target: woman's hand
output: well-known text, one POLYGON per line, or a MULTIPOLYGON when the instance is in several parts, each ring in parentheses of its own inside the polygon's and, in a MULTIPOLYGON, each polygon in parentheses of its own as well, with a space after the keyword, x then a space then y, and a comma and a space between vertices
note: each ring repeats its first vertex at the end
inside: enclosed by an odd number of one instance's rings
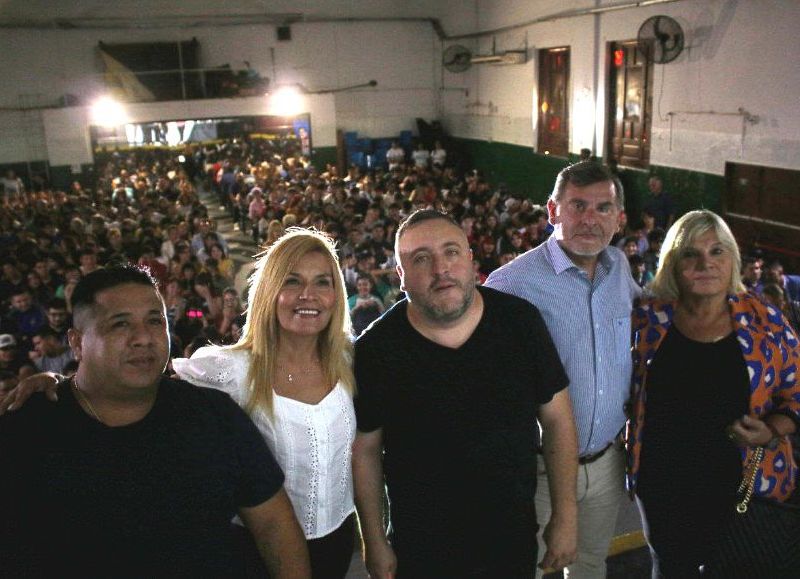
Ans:
POLYGON ((745 415, 742 418, 735 421, 728 427, 727 432, 729 439, 736 444, 740 446, 763 446, 769 443, 773 437, 773 432, 766 423, 762 420, 745 415))
POLYGON ((4 397, 0 398, 0 416, 7 411, 14 411, 22 407, 29 397, 36 392, 44 392, 49 400, 54 402, 58 400, 57 393, 57 386, 59 381, 63 376, 50 372, 36 374, 28 377, 23 380, 13 389, 6 393, 4 397))

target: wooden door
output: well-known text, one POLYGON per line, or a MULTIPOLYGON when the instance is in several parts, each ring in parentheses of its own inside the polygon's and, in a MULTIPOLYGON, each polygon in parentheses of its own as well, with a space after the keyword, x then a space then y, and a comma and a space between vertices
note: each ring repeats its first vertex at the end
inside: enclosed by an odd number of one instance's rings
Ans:
POLYGON ((540 50, 539 59, 539 81, 538 136, 538 153, 554 155, 567 157, 569 150, 569 111, 568 107, 569 91, 570 49, 566 47, 540 50))
POLYGON ((609 88, 608 111, 608 160, 623 166, 645 168, 649 167, 650 145, 650 133, 652 113, 652 88, 653 66, 635 41, 613 42, 609 44, 609 88))

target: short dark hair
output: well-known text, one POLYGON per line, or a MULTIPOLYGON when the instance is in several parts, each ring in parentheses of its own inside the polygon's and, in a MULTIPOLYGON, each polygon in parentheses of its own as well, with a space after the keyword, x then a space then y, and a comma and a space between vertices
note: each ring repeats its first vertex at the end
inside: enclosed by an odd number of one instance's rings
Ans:
POLYGON ((542 217, 548 218, 548 212, 541 208, 539 208, 534 210, 530 216, 530 223, 536 222, 542 217))
POLYGON ((402 237, 407 230, 423 222, 434 220, 441 220, 446 222, 461 230, 461 227, 450 214, 433 209, 420 209, 412 213, 401 222, 397 230, 395 238, 395 254, 399 256, 399 244, 402 237))
POLYGON ((45 325, 35 332, 34 335, 39 337, 45 339, 49 337, 53 337, 60 338, 60 334, 48 326, 45 325))
POLYGON ((200 271, 196 276, 193 281, 195 285, 200 285, 212 287, 213 285, 213 279, 210 273, 204 271, 200 271))
POLYGON ((396 238, 399 240, 406 230, 423 222, 433 220, 442 220, 447 222, 460 229, 460 226, 450 214, 433 209, 420 209, 412 213, 401 222, 396 233, 396 238))
POLYGON ((563 195, 568 183, 578 187, 583 187, 607 181, 612 182, 615 190, 616 203, 619 209, 624 208, 624 191, 619 178, 606 166, 594 161, 583 161, 567 166, 558 175, 550 199, 557 203, 563 195))
POLYGON ((774 269, 779 268, 783 269, 783 265, 782 264, 779 260, 775 259, 776 260, 771 261, 768 266, 768 269, 774 269))
POLYGON ((773 283, 768 283, 763 286, 762 290, 762 294, 770 297, 774 299, 781 299, 786 300, 786 295, 784 290, 779 284, 773 283))
POLYGON ((30 290, 25 286, 16 286, 12 289, 11 296, 12 297, 25 294, 32 295, 30 290))
POLYGON ((648 243, 652 244, 655 243, 663 243, 666 237, 666 233, 663 228, 656 227, 647 234, 648 243))
POLYGON ((62 309, 66 310, 67 306, 66 301, 62 298, 54 297, 49 301, 47 305, 47 309, 62 309))
POLYGON ((371 287, 375 287, 375 281, 371 275, 367 273, 359 273, 356 280, 357 282, 362 280, 366 280, 370 282, 371 287))
POLYGON ((644 258, 640 255, 639 254, 635 254, 633 255, 628 257, 629 264, 632 268, 636 266, 645 264, 644 258))
POLYGON ((77 320, 82 312, 90 308, 95 304, 96 296, 99 292, 126 284, 136 284, 150 287, 161 297, 155 280, 147 269, 132 265, 119 265, 96 270, 86 275, 77 283, 72 296, 73 317, 77 320))

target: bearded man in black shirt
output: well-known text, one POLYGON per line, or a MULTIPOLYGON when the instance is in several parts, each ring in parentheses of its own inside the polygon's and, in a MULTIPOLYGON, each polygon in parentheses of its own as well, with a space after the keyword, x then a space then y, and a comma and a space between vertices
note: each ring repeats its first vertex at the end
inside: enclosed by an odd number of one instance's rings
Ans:
POLYGON ((537 448, 542 444, 551 484, 554 515, 544 532, 547 547, 542 566, 560 569, 574 560, 577 542, 575 493, 577 464, 576 432, 566 389, 568 380, 537 308, 522 299, 475 285, 471 252, 462 229, 446 215, 425 209, 413 214, 397 229, 398 272, 408 299, 399 302, 358 339, 355 353, 357 433, 353 454, 355 490, 368 570, 373 578, 402 577, 533 577, 537 560, 535 498, 537 448), (386 538, 383 527, 382 498, 384 476, 391 506, 392 537, 386 538), (544 433, 540 442, 538 420, 544 433))

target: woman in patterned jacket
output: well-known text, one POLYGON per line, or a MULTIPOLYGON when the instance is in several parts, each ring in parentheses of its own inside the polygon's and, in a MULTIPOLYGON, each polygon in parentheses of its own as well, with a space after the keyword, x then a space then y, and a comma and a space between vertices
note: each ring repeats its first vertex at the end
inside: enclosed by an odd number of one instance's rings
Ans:
POLYGON ((800 420, 800 388, 795 380, 800 352, 796 335, 780 312, 745 291, 740 280, 740 256, 734 237, 722 219, 710 211, 691 211, 676 222, 667 233, 651 297, 633 311, 634 347, 633 411, 628 432, 629 463, 628 488, 636 494, 654 561, 654 577, 698 577, 700 567, 713 560, 714 539, 734 515, 740 483, 759 447, 765 450, 756 474, 754 495, 783 502, 793 493, 798 475, 787 434, 794 433, 800 420))

